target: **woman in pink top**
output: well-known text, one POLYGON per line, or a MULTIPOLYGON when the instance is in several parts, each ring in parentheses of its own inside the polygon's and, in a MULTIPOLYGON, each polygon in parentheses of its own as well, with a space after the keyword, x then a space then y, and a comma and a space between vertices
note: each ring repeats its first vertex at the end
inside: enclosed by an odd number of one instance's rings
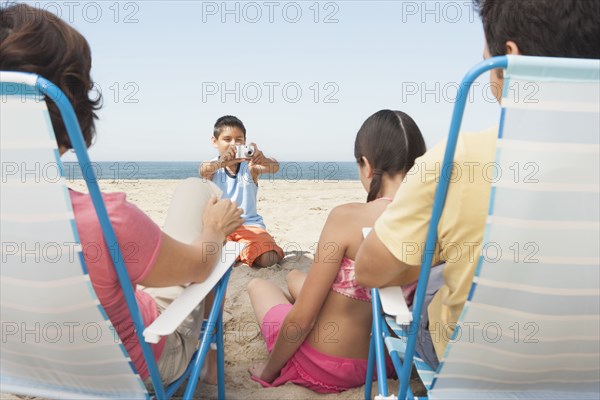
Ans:
POLYGON ((366 203, 352 203, 339 206, 332 210, 322 231, 312 267, 307 275, 297 270, 291 271, 287 277, 289 295, 273 283, 265 280, 255 279, 249 283, 248 290, 257 319, 261 325, 269 356, 268 361, 255 364, 249 370, 252 378, 266 387, 292 382, 320 393, 340 392, 364 384, 369 348, 372 316, 369 290, 356 284, 354 276, 354 258, 363 239, 362 228, 371 227, 392 199, 407 172, 426 150, 424 140, 415 122, 407 115, 399 111, 382 110, 369 117, 358 132, 355 143, 355 153, 361 182, 368 194, 366 203))
MULTIPOLYGON (((104 194, 107 210, 121 248, 126 267, 132 284, 153 288, 173 288, 176 293, 181 285, 205 280, 217 263, 220 253, 219 249, 226 237, 242 224, 241 210, 229 200, 220 200, 209 196, 210 187, 199 182, 185 182, 186 187, 192 186, 199 199, 206 198, 203 212, 200 204, 194 204, 194 210, 189 211, 187 224, 198 228, 199 235, 190 243, 179 242, 163 232, 153 221, 134 205, 128 202, 122 193, 104 194), (206 243, 214 244, 209 252, 205 252, 206 243)), ((95 135, 96 110, 100 109, 100 99, 91 100, 88 95, 93 86, 91 75, 91 53, 88 43, 82 35, 55 15, 41 9, 23 4, 0 6, 0 70, 28 72, 42 76, 54 83, 66 94, 76 113, 86 144, 90 146, 95 135)), ((147 379, 149 374, 122 292, 89 195, 70 191, 77 229, 84 249, 84 257, 93 287, 142 379, 147 379)), ((163 381, 168 384, 180 376, 195 349, 204 312, 201 304, 194 313, 195 320, 159 342, 153 349, 163 381)), ((135 294, 144 322, 149 325, 172 298, 172 289, 136 291, 135 294)), ((72 147, 58 110, 52 101, 47 101, 48 108, 60 155, 72 147)), ((208 381, 216 380, 215 357, 208 357, 214 361, 205 372, 208 381)))

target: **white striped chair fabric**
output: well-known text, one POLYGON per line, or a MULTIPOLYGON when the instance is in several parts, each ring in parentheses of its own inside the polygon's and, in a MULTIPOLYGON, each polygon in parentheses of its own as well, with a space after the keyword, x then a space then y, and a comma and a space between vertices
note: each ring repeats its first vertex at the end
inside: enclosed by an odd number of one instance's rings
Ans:
POLYGON ((2 82, 0 110, 2 175, 1 204, 1 235, 2 249, 0 307, 2 334, 0 372, 3 391, 58 398, 111 397, 118 398, 147 398, 144 384, 133 368, 129 357, 95 295, 85 265, 68 192, 62 172, 55 138, 44 99, 31 86, 12 82, 2 82))
POLYGON ((497 174, 493 179, 489 213, 482 252, 470 295, 459 321, 453 344, 449 345, 430 393, 430 398, 484 398, 500 392, 506 397, 549 398, 598 398, 600 394, 600 164, 599 160, 600 116, 600 61, 519 57, 509 57, 502 103, 503 115, 496 154, 497 174))
MULTIPOLYGON (((387 316, 386 315, 385 320, 389 328, 395 333, 397 337, 389 336, 384 336, 384 342, 387 349, 390 353, 396 352, 401 357, 403 356, 406 350, 407 342, 407 334, 397 322, 395 318, 387 316)), ((422 383, 427 391, 430 391, 435 374, 435 370, 430 367, 418 354, 415 354, 413 360, 415 367, 417 370, 422 383)))
MULTIPOLYGON (((415 364, 427 388, 429 399, 598 399, 600 395, 600 146, 600 60, 587 60, 509 56, 505 77, 500 129, 484 244, 469 297, 451 341, 437 371, 433 371, 415 355, 415 364)), ((388 349, 403 355, 406 347, 404 339, 387 339, 388 349)))

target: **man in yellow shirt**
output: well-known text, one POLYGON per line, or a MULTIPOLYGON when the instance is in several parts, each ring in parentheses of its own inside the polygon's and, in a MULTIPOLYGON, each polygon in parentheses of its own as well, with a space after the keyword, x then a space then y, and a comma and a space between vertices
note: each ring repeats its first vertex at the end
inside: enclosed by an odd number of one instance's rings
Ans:
MULTIPOLYGON (((490 197, 491 183, 494 178, 496 141, 498 129, 494 128, 478 133, 464 133, 459 136, 447 198, 438 228, 438 238, 433 264, 445 263, 443 281, 436 294, 425 301, 416 350, 431 367, 437 368, 467 299, 481 250, 490 197)), ((484 58, 505 54, 561 57, 600 58, 600 49, 595 38, 600 37, 600 9, 595 1, 555 0, 524 1, 520 0, 474 0, 483 22, 487 45, 484 51, 484 58)), ((446 142, 438 145, 418 159, 400 187, 393 201, 375 224, 374 231, 365 240, 358 251, 355 268, 357 283, 369 287, 380 287, 404 285, 414 282, 419 273, 437 185, 441 175, 450 171, 440 171, 446 142)), ((501 100, 503 77, 501 70, 490 73, 491 87, 497 99, 501 100)))

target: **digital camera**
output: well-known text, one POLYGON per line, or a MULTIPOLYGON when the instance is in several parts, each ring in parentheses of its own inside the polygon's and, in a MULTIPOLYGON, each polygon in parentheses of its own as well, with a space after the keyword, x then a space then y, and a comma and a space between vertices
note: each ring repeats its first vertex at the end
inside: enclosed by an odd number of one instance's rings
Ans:
POLYGON ((255 150, 254 146, 250 145, 239 144, 241 145, 236 145, 236 158, 251 158, 255 155, 255 150))

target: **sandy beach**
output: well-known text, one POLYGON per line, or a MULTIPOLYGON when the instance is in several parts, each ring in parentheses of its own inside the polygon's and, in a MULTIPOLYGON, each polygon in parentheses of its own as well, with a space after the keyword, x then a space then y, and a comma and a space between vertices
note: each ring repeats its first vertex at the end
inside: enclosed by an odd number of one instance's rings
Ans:
MULTIPOLYGON (((228 287, 224 313, 225 331, 225 366, 227 399, 296 399, 363 399, 363 387, 339 394, 319 395, 307 389, 291 384, 275 388, 265 389, 250 379, 247 370, 253 363, 267 359, 267 352, 246 291, 247 283, 254 277, 269 279, 285 288, 285 274, 294 268, 307 272, 311 265, 314 247, 329 212, 337 205, 349 202, 364 202, 366 194, 359 181, 264 181, 260 182, 258 206, 259 213, 263 216, 268 229, 285 252, 285 258, 279 265, 260 270, 241 265, 234 269, 228 287)), ((101 190, 108 192, 125 192, 129 200, 149 215, 159 226, 163 224, 174 187, 180 182, 176 180, 140 180, 136 181, 101 181, 101 190)), ((215 386, 200 384, 195 397, 205 399, 217 399, 217 391, 215 386)), ((73 181, 68 184, 78 191, 84 187, 82 181, 73 181)), ((397 381, 389 380, 391 393, 397 393, 397 381)), ((1 399, 17 399, 14 395, 2 394, 1 399)))

